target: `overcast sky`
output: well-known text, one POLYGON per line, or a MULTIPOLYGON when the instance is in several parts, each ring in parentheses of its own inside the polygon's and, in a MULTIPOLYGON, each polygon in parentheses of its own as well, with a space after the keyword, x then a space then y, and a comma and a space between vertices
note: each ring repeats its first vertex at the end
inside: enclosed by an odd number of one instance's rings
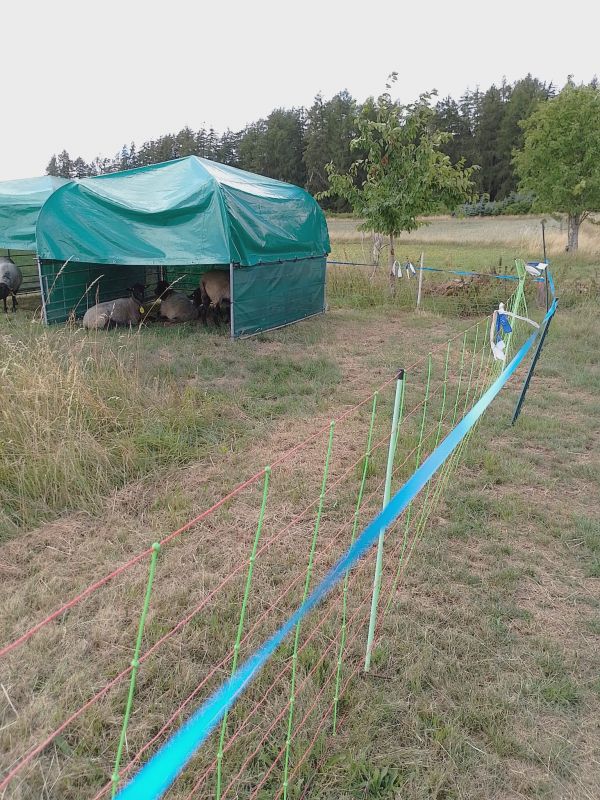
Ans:
POLYGON ((136 144, 186 126, 238 130, 279 107, 309 106, 318 92, 326 99, 345 88, 359 101, 382 92, 388 73, 398 70, 397 96, 406 103, 430 89, 458 98, 464 90, 522 78, 528 73, 561 87, 571 73, 577 82, 588 82, 599 69, 600 1, 582 0, 570 16, 569 6, 561 5, 553 13, 551 4, 536 0, 409 2, 397 0, 304 0, 294 3, 284 0, 219 1, 93 0, 23 0, 1 3, 2 51, 0 81, 1 122, 0 180, 44 174, 50 155, 63 149, 88 161, 100 154, 111 156, 133 139, 136 144))

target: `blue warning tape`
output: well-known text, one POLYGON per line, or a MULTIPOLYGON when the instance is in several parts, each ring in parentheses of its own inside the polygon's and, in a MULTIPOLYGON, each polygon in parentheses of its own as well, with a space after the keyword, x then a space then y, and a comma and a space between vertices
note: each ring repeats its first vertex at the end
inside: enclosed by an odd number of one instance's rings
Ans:
POLYGON ((322 600, 378 539, 381 531, 386 529, 397 519, 469 432, 516 370, 530 350, 545 323, 555 312, 557 303, 555 298, 540 328, 531 334, 512 360, 473 407, 390 500, 389 504, 369 523, 355 542, 308 597, 280 628, 221 686, 157 752, 117 795, 117 800, 156 800, 163 795, 239 697, 298 623, 322 600))

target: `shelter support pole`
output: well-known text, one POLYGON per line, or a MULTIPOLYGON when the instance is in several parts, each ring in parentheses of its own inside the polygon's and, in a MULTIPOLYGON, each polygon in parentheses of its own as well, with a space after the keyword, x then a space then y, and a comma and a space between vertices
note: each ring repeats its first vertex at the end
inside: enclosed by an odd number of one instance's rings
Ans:
POLYGON ((39 280, 40 287, 40 291, 42 306, 42 314, 44 323, 48 324, 47 312, 46 305, 46 294, 43 281, 41 265, 41 261, 39 257, 36 258, 37 263, 39 280))
POLYGON ((416 304, 417 309, 420 307, 422 294, 423 271, 424 261, 424 253, 422 250, 420 258, 420 263, 418 283, 417 301, 416 304))
MULTIPOLYGON (((391 484, 397 441, 399 417, 404 393, 405 370, 401 369, 398 373, 396 384, 396 388, 387 463, 383 503, 383 509, 388 505, 391 494, 391 484)), ((375 631, 379 597, 381 585, 381 578, 383 563, 383 554, 385 530, 382 530, 379 535, 377 550, 374 581, 365 660, 364 671, 369 672, 375 631)))
POLYGON ((230 280, 230 336, 233 340, 235 338, 235 334, 234 311, 235 307, 234 296, 234 267, 233 262, 230 262, 229 268, 230 280))

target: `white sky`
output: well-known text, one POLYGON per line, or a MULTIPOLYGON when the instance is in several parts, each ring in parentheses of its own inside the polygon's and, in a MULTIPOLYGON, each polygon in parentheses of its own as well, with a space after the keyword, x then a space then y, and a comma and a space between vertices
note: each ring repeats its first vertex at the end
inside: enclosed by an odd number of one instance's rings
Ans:
POLYGON ((2 107, 0 150, 0 180, 43 174, 51 154, 66 148, 71 156, 91 160, 98 154, 111 156, 133 139, 136 144, 186 126, 238 130, 278 107, 309 106, 318 91, 327 99, 345 87, 359 101, 382 92, 389 72, 398 70, 397 96, 407 103, 431 88, 456 99, 468 88, 487 88, 505 76, 510 83, 528 74, 562 86, 571 73, 577 82, 588 82, 599 69, 600 1, 581 0, 571 14, 566 6, 531 0, 463 0, 402 3, 398 0, 305 0, 296 3, 268 0, 189 0, 102 0, 21 0, 17 3, 4 0, 0 7, 1 47, 0 100, 2 107))

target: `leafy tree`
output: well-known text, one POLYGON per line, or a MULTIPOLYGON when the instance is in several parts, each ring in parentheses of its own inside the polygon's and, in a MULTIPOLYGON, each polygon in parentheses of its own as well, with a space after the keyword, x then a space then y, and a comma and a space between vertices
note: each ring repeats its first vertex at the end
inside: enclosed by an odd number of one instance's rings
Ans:
POLYGON ((119 155, 114 161, 118 161, 118 169, 121 171, 126 170, 130 168, 130 155, 129 150, 126 144, 124 144, 119 155))
POLYGON ((469 117, 463 112, 457 101, 448 96, 436 104, 433 122, 435 130, 449 132, 452 136, 442 146, 442 150, 454 163, 464 157, 468 164, 474 163, 474 138, 469 117))
POLYGON ((497 178, 497 200, 506 198, 517 189, 518 181, 512 160, 513 150, 522 148, 524 133, 520 123, 528 118, 539 102, 546 100, 554 94, 553 86, 542 82, 528 74, 525 78, 514 83, 511 90, 505 106, 497 141, 498 157, 497 178))
POLYGON ((306 179, 306 170, 303 158, 303 150, 306 112, 303 108, 294 108, 290 109, 276 109, 267 117, 266 142, 267 159, 264 174, 273 178, 295 184, 299 186, 304 186, 306 179))
MULTIPOLYGON (((331 161, 339 172, 347 172, 353 160, 353 154, 350 148, 350 143, 356 134, 355 121, 357 110, 356 102, 347 91, 342 91, 326 103, 319 94, 307 114, 307 123, 305 132, 303 158, 306 169, 306 189, 314 194, 325 191, 329 185, 326 166, 331 161)), ((341 198, 337 198, 327 204, 337 210, 349 210, 346 201, 341 198)))
POLYGON ((232 131, 228 129, 221 138, 215 154, 215 161, 232 166, 239 166, 239 154, 240 134, 232 131))
POLYGON ((522 190, 536 194, 538 209, 545 212, 561 212, 568 215, 568 251, 577 251, 579 230, 582 223, 592 212, 600 210, 600 91, 597 86, 575 85, 570 79, 559 95, 540 104, 527 120, 523 121, 524 137, 523 148, 515 152, 514 159, 522 190))
POLYGON ((303 186, 306 178, 306 171, 302 158, 303 152, 304 122, 305 114, 304 109, 281 109, 276 109, 266 118, 246 127, 241 135, 239 145, 239 166, 243 169, 277 179, 303 186))
POLYGON ((479 190, 492 200, 496 199, 499 190, 502 165, 499 150, 499 134, 504 116, 507 96, 511 91, 504 82, 499 89, 494 84, 483 94, 478 111, 478 116, 475 131, 475 146, 477 162, 480 166, 479 179, 479 190))
POLYGON ((175 145, 177 157, 186 157, 192 155, 196 155, 198 152, 197 134, 189 126, 185 126, 175 137, 175 145))
POLYGON ((73 167, 73 163, 67 151, 63 150, 59 155, 57 159, 58 175, 64 178, 69 178, 73 177, 74 172, 73 167))
POLYGON ((46 174, 52 176, 59 176, 59 170, 57 158, 55 154, 53 154, 46 168, 46 174))
POLYGON ((266 150, 266 120, 260 120, 247 126, 240 134, 239 151, 239 168, 252 172, 260 173, 264 171, 266 164, 267 157, 266 150))
POLYGON ((245 170, 303 186, 306 178, 306 170, 302 159, 305 118, 304 109, 281 109, 276 109, 266 118, 247 126, 240 134, 238 151, 239 161, 238 166, 245 170))
POLYGON ((196 133, 196 154, 201 157, 205 158, 209 158, 209 151, 208 136, 206 131, 203 127, 196 133))
POLYGON ((105 157, 97 156, 94 160, 91 165, 91 170, 92 174, 97 175, 105 174, 107 173, 116 171, 117 168, 114 165, 112 160, 105 157))
POLYGON ((93 174, 88 164, 84 160, 80 155, 73 161, 72 166, 73 177, 77 178, 86 177, 93 174))
MULTIPOLYGON (((479 164, 479 154, 477 149, 476 134, 479 125, 481 105, 483 96, 478 87, 475 91, 467 90, 460 99, 458 104, 465 126, 465 132, 461 140, 460 157, 465 159, 467 165, 479 164)), ((482 179, 480 169, 474 176, 475 186, 478 192, 482 193, 482 179)))
POLYGON ((215 156, 217 149, 219 140, 218 135, 215 130, 211 127, 208 132, 206 136, 206 153, 205 157, 211 160, 215 160, 215 156))
POLYGON ((354 212, 364 220, 361 227, 388 236, 390 241, 390 268, 395 260, 395 238, 403 231, 412 231, 424 223, 418 218, 438 210, 441 204, 452 207, 470 197, 472 184, 470 178, 474 168, 465 168, 462 161, 452 165, 450 158, 440 149, 452 134, 432 130, 435 112, 429 104, 434 93, 423 94, 416 103, 405 106, 393 101, 387 92, 363 106, 356 120, 358 134, 351 144, 352 149, 365 151, 365 158, 355 160, 346 174, 338 172, 333 164, 328 165, 330 188, 319 196, 339 195, 348 200, 354 212), (366 170, 366 178, 357 184, 356 177, 361 168, 366 170))

